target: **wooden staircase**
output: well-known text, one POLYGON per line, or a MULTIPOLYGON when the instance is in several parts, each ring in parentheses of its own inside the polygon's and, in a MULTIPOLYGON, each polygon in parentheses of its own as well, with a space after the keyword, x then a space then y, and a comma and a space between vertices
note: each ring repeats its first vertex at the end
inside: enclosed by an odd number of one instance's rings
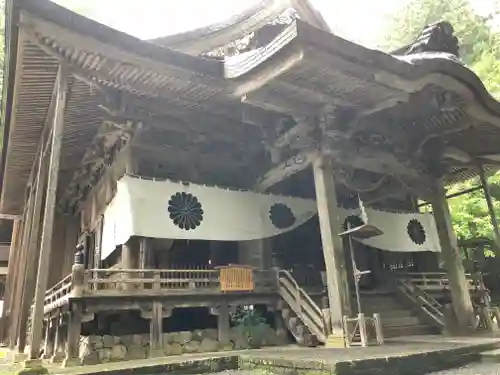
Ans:
POLYGON ((380 315, 384 337, 388 338, 395 337, 419 335, 437 334, 441 331, 437 327, 424 320, 411 309, 402 304, 399 300, 397 295, 392 293, 378 293, 376 294, 362 294, 361 299, 363 312, 366 316, 370 316, 377 312, 380 315))
POLYGON ((297 283, 293 277, 288 271, 280 270, 278 273, 278 285, 280 294, 285 304, 282 308, 282 315, 287 328, 294 337, 299 345, 306 346, 315 346, 321 343, 326 343, 328 332, 328 327, 322 310, 311 298, 297 283))

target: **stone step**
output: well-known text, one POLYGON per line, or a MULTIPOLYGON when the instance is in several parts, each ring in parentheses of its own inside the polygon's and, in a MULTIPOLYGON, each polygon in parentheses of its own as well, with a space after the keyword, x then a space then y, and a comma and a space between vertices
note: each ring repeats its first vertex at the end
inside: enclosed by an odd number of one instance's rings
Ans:
POLYGON ((480 354, 482 363, 483 362, 490 363, 500 363, 500 349, 494 349, 496 350, 487 351, 483 352, 480 354))

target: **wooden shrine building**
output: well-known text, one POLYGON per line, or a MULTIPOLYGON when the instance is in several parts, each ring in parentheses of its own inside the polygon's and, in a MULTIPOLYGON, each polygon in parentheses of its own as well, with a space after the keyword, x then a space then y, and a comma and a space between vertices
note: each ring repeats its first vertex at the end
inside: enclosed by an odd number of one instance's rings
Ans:
POLYGON ((4 342, 33 357, 64 354, 67 365, 78 359, 80 338, 145 325, 144 331, 123 334, 149 334, 149 355, 162 348, 165 333, 173 330, 176 310, 214 322, 219 344, 228 344, 229 313, 240 306, 255 305, 265 309, 275 330, 288 329, 298 343, 343 346, 350 344, 347 320, 359 313, 380 313, 385 335, 438 332, 447 327, 447 305, 452 306, 453 324, 459 332, 478 330, 477 313, 485 292, 476 279, 464 273, 446 199, 445 185, 496 169, 500 159, 500 107, 473 72, 459 62, 457 40, 447 22, 429 26, 415 43, 391 54, 364 48, 331 34, 325 22, 306 0, 264 0, 226 23, 146 42, 95 22, 45 0, 7 0, 6 17, 6 52, 2 116, 3 130, 0 214, 15 216, 4 309, 4 342), (349 241, 338 234, 365 223, 377 227, 380 237, 349 241), (362 312, 354 302, 353 270, 370 270, 360 281, 362 312), (417 212, 417 198, 431 203, 434 216, 417 212), (405 313, 398 320, 380 310, 385 306, 405 313), (447 272, 440 274, 438 257, 447 272))

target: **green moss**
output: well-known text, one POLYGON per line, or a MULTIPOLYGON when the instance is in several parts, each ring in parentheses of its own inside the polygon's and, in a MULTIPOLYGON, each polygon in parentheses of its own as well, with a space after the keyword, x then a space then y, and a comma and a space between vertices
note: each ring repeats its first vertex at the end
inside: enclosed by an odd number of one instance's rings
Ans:
POLYGON ((15 374, 18 375, 42 375, 49 374, 49 370, 42 366, 33 366, 35 367, 21 369, 16 372, 15 374))

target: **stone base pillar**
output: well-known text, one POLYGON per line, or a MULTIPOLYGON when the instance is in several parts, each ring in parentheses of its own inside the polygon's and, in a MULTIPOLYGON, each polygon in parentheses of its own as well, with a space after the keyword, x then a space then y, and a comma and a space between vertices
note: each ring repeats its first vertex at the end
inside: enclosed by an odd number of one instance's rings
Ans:
POLYGON ((227 303, 221 303, 220 305, 211 309, 211 313, 217 316, 218 340, 221 344, 226 345, 230 342, 230 311, 229 307, 227 303))

